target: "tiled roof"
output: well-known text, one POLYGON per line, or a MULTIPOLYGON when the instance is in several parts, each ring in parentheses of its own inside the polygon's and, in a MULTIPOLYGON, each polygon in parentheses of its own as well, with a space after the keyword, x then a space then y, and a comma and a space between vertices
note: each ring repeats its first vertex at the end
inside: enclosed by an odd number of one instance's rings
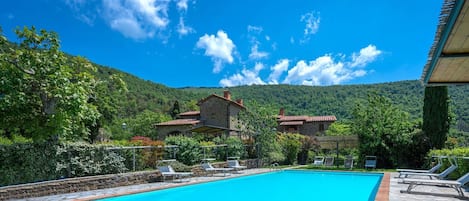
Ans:
POLYGON ((309 116, 285 116, 279 115, 278 117, 278 121, 304 121, 308 120, 309 116))
POLYGON ((181 113, 180 112, 179 116, 189 116, 200 115, 200 111, 189 111, 181 113))
POLYGON ((200 121, 201 120, 191 119, 175 119, 177 120, 173 120, 156 124, 156 126, 168 126, 185 125, 195 125, 199 123, 200 121))
POLYGON ((282 122, 299 121, 315 122, 324 121, 337 121, 337 118, 334 116, 285 116, 279 115, 278 117, 278 121, 282 122))
POLYGON ((334 116, 314 116, 310 117, 307 121, 311 122, 326 121, 337 121, 337 118, 334 116))
POLYGON ((235 105, 239 106, 239 107, 244 109, 245 107, 245 106, 237 102, 230 99, 228 99, 224 97, 214 94, 211 95, 205 98, 200 100, 198 103, 198 105, 199 105, 209 99, 213 97, 214 97, 230 102, 235 105))
POLYGON ((282 122, 278 125, 283 126, 298 125, 303 125, 303 121, 284 121, 286 122, 282 122))

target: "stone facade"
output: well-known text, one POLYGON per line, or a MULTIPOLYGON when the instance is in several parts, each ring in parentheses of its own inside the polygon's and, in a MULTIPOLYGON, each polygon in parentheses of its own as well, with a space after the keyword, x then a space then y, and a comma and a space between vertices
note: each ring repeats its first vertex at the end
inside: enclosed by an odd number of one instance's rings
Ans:
POLYGON ((278 125, 276 130, 280 132, 291 133, 297 133, 310 136, 320 136, 324 135, 329 126, 337 120, 335 116, 289 116, 284 114, 283 108, 281 108, 277 120, 278 125))
POLYGON ((242 99, 239 99, 235 101, 231 100, 231 95, 229 91, 224 91, 223 97, 213 94, 199 101, 198 104, 200 111, 191 111, 180 114, 178 119, 160 123, 155 125, 160 139, 163 139, 167 136, 174 134, 182 134, 188 136, 195 132, 210 134, 214 136, 226 135, 227 136, 235 136, 239 135, 238 129, 240 124, 238 120, 238 116, 239 112, 245 109, 242 99))

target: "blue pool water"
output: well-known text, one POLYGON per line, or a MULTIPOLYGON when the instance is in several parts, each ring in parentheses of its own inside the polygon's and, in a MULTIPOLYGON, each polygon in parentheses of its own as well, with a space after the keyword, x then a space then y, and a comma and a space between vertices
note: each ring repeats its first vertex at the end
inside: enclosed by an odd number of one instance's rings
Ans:
POLYGON ((100 201, 133 201, 140 200, 177 201, 196 201, 211 200, 234 201, 286 201, 293 200, 298 201, 302 200, 307 201, 313 200, 324 201, 341 201, 345 200, 364 201, 374 200, 383 174, 348 173, 336 172, 289 170, 287 171, 282 171, 210 182, 142 193, 104 199, 100 201))

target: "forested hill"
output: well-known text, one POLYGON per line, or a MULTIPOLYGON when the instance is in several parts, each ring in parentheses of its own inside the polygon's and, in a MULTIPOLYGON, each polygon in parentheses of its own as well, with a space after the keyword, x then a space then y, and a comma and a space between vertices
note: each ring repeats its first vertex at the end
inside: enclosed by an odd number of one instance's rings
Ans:
MULTIPOLYGON (((268 85, 263 85, 243 86, 228 88, 232 94, 233 99, 241 98, 248 102, 254 100, 261 104, 270 104, 277 109, 283 107, 288 115, 335 115, 340 120, 346 120, 350 118, 352 109, 357 101, 362 100, 367 98, 367 94, 374 91, 390 99, 403 110, 411 114, 412 118, 421 118, 422 114, 424 89, 420 81, 415 80, 411 81, 403 81, 387 83, 355 85, 319 86, 268 85)), ((453 86, 448 89, 452 100, 452 108, 458 119, 463 119, 466 124, 469 122, 469 86, 453 86)), ((200 94, 203 96, 213 93, 222 94, 223 88, 185 88, 181 90, 200 94)))
MULTIPOLYGON (((410 114, 413 119, 422 117, 424 87, 420 81, 414 80, 375 84, 320 86, 276 85, 256 85, 225 88, 171 88, 150 81, 146 81, 132 75, 107 67, 99 66, 97 76, 105 80, 109 74, 121 74, 123 79, 127 84, 129 91, 125 100, 121 100, 122 112, 122 117, 131 117, 146 109, 157 112, 169 114, 174 102, 178 100, 180 104, 181 112, 198 109, 195 102, 211 94, 222 95, 224 90, 230 90, 233 99, 242 98, 249 108, 249 102, 254 101, 260 104, 268 106, 276 113, 283 106, 287 115, 335 115, 340 120, 350 120, 352 110, 357 101, 365 100, 369 92, 375 92, 388 98, 396 105, 410 114)), ((448 87, 451 98, 452 110, 455 114, 455 118, 466 127, 469 123, 469 85, 448 87)))

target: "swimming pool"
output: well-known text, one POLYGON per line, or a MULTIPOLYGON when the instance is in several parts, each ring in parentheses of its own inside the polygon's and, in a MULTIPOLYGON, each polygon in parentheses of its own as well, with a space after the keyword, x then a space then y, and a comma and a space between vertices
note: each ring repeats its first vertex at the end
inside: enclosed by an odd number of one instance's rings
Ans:
POLYGON ((233 201, 257 201, 261 200, 274 201, 299 200, 324 200, 337 201, 341 200, 368 201, 374 200, 383 174, 350 173, 342 172, 307 171, 297 170, 286 170, 281 171, 216 181, 161 190, 102 199, 99 201, 129 201, 144 200, 173 201, 191 201, 210 200, 233 201))

